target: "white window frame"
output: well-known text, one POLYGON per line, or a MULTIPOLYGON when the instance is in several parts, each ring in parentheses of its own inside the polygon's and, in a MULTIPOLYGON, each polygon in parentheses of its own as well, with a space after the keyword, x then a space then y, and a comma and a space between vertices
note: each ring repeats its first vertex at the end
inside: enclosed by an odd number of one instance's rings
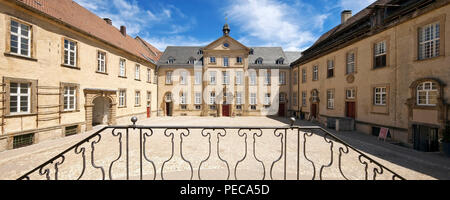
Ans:
POLYGON ((136 64, 135 69, 135 80, 140 80, 140 65, 138 64, 136 64))
POLYGON ((243 61, 242 57, 237 57, 236 60, 238 64, 242 64, 243 62, 243 61))
POLYGON ((241 71, 236 71, 236 85, 242 85, 243 81, 242 82, 243 78, 243 72, 241 71))
POLYGON ((214 57, 210 57, 210 63, 214 63, 215 65, 216 61, 216 58, 214 57))
POLYGON ((431 93, 435 93, 435 98, 437 98, 438 92, 438 90, 436 84, 432 82, 424 82, 420 84, 419 84, 416 89, 416 99, 417 105, 422 106, 436 106, 436 104, 434 104, 430 103, 431 95, 432 97, 431 93), (425 98, 425 103, 421 103, 420 98, 420 96, 424 96, 425 98), (420 92, 421 93, 425 93, 425 95, 420 95, 420 92), (427 86, 428 84, 428 88, 427 86))
POLYGON ((172 73, 174 72, 170 71, 167 71, 166 74, 166 84, 172 84, 172 73))
POLYGON ((302 106, 306 106, 307 104, 307 92, 303 91, 302 94, 302 106))
POLYGON ((77 65, 77 43, 73 41, 66 39, 64 39, 64 64, 70 66, 76 67, 77 65), (71 54, 73 54, 73 58, 71 58, 71 54), (66 44, 67 42, 67 46, 66 48, 66 44), (67 57, 67 61, 66 63, 66 59, 67 57), (73 47, 73 49, 70 48, 73 47), (70 63, 73 62, 73 64, 70 63))
POLYGON ((126 60, 124 59, 120 59, 119 62, 119 76, 124 77, 126 76, 126 60))
POLYGON ((195 95, 195 104, 198 105, 202 104, 202 98, 201 97, 202 93, 200 92, 196 92, 195 95))
POLYGON ((217 78, 216 78, 217 76, 216 71, 210 71, 209 76, 210 74, 210 85, 216 85, 217 83, 217 78))
POLYGON ((387 88, 385 87, 375 87, 374 90, 374 105, 380 106, 384 106, 386 105, 387 97, 387 88))
POLYGON ((74 86, 65 86, 64 89, 64 111, 72 111, 76 110, 76 96, 77 88, 74 86), (70 104, 70 100, 73 100, 73 104, 70 104), (73 94, 70 93, 73 92, 73 94), (66 107, 67 104, 67 109, 66 107))
POLYGON ((327 78, 335 77, 334 76, 334 60, 328 60, 327 63, 327 78), (333 72, 331 77, 329 71, 332 70, 333 72))
POLYGON ((187 83, 187 72, 185 71, 181 71, 180 73, 180 77, 179 80, 181 85, 186 85, 187 83))
POLYGON ((152 75, 151 71, 152 72, 150 68, 147 68, 147 82, 150 83, 151 83, 151 73, 152 75))
POLYGON ((254 86, 255 84, 256 86, 257 80, 257 75, 256 71, 251 71, 250 74, 250 85, 254 86))
POLYGON ((242 105, 242 92, 237 92, 236 95, 236 105, 242 105))
POLYGON ((119 107, 125 107, 126 105, 126 90, 119 90, 119 107))
POLYGON ((353 89, 346 89, 346 99, 351 100, 355 99, 355 89, 351 88, 353 89))
POLYGON ((10 114, 14 115, 15 114, 29 114, 31 111, 31 101, 30 103, 31 97, 31 83, 21 83, 19 82, 15 83, 11 82, 10 85, 10 86, 13 84, 17 84, 17 92, 15 93, 10 92, 10 114), (17 100, 16 111, 11 111, 11 97, 12 97, 15 96, 17 100), (27 99, 27 110, 25 111, 21 111, 21 110, 22 104, 21 106, 22 101, 20 101, 24 98, 27 99), (21 90, 23 85, 27 85, 27 93, 21 93, 21 90))
POLYGON ((440 26, 440 22, 435 22, 430 24, 429 24, 419 28, 418 54, 418 58, 419 60, 423 60, 435 57, 440 56, 440 26))
POLYGON ((98 66, 97 71, 102 73, 106 73, 106 54, 107 53, 98 51, 98 58, 97 56, 98 66))
POLYGON ((308 82, 307 81, 307 73, 306 68, 303 68, 302 71, 302 83, 308 82))
POLYGON ((202 72, 195 72, 195 85, 201 85, 202 83, 202 72))
POLYGON ((298 105, 298 101, 297 92, 294 92, 293 95, 293 106, 297 106, 298 105))
POLYGON ((180 95, 180 105, 186 105, 187 104, 186 99, 186 92, 181 92, 180 95))
POLYGON ((279 84, 281 85, 285 85, 286 83, 286 72, 282 71, 280 71, 279 78, 279 84))
POLYGON ((215 103, 216 97, 215 92, 210 92, 210 96, 209 103, 210 105, 214 105, 215 103))
POLYGON ((318 67, 316 64, 314 67, 313 65, 313 81, 315 81, 319 80, 319 76, 318 67))
POLYGON ((256 95, 257 97, 256 93, 250 93, 250 105, 256 105, 257 104, 257 100, 256 97, 257 99, 256 95))
POLYGON ((229 67, 229 57, 223 57, 223 66, 225 67, 229 67))
POLYGON ((31 57, 31 26, 24 24, 14 20, 11 20, 10 35, 11 33, 10 40, 10 53, 22 56, 31 57), (17 37, 17 52, 13 52, 12 50, 13 46, 12 44, 13 42, 12 38, 13 36, 17 37), (24 44, 28 45, 27 46, 27 54, 22 54, 22 40, 28 40, 28 42, 24 44), (22 30, 24 26, 27 27, 28 27, 28 34, 26 35, 22 35, 22 30), (17 33, 15 32, 13 32, 13 22, 18 24, 17 29, 17 33))
POLYGON ((266 85, 270 85, 271 83, 271 72, 269 71, 265 71, 264 76, 265 74, 264 81, 265 86, 266 85))
POLYGON ((334 100, 335 96, 334 94, 334 90, 327 90, 327 108, 330 109, 334 109, 334 100))
POLYGON ((264 100, 264 105, 270 105, 270 101, 271 103, 270 98, 271 94, 269 93, 265 93, 264 100))
POLYGON ((351 51, 353 52, 348 52, 346 58, 346 74, 350 74, 355 73, 355 64, 356 56, 355 52, 351 51))
POLYGON ((230 79, 229 72, 225 71, 222 72, 223 78, 223 84, 225 85, 229 85, 230 81, 230 79))
POLYGON ((141 91, 136 91, 135 94, 135 106, 140 106, 141 105, 140 92, 141 91))

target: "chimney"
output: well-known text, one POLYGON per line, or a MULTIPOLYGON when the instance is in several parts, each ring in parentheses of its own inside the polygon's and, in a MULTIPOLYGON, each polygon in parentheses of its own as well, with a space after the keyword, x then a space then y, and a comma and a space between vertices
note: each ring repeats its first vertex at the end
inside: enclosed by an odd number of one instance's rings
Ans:
POLYGON ((341 24, 345 23, 351 16, 352 18, 352 11, 350 10, 344 10, 343 12, 342 10, 341 17, 341 24))
POLYGON ((123 36, 127 36, 126 30, 126 26, 120 26, 120 32, 121 32, 123 36))
POLYGON ((104 20, 107 24, 112 25, 112 20, 108 18, 104 18, 104 20))

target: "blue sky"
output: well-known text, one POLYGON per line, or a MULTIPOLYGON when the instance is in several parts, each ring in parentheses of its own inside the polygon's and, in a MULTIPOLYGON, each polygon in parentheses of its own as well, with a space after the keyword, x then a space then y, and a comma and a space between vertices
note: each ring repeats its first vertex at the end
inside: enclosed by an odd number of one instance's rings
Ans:
POLYGON ((168 46, 204 46, 222 36, 221 31, 226 19, 231 28, 231 36, 247 46, 280 46, 287 50, 295 50, 299 51, 307 49, 322 34, 340 23, 340 11, 349 9, 355 14, 376 0, 73 0, 103 18, 111 18, 114 26, 119 27, 124 24, 127 28, 127 33, 132 36, 140 36, 162 51, 168 46))

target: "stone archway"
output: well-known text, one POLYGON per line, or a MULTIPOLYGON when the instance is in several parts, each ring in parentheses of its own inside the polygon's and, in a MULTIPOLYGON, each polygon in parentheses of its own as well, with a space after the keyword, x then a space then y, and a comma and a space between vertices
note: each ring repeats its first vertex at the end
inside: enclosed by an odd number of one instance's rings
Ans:
POLYGON ((86 131, 93 130, 93 124, 99 123, 100 118, 102 119, 102 123, 104 122, 103 119, 105 119, 106 124, 111 125, 116 125, 116 102, 117 94, 116 96, 117 90, 93 89, 84 89, 85 96, 86 126, 86 131), (103 117, 100 116, 103 115, 103 117), (94 111, 95 108, 95 113, 94 111), (106 112, 106 117, 105 115, 106 112), (99 119, 94 119, 97 118, 99 119))

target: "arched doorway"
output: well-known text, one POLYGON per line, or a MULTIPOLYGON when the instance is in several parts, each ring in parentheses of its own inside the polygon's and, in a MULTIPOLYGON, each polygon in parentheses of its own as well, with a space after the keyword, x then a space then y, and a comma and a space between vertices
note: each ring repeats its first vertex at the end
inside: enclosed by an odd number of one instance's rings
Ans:
POLYGON ((311 92, 310 105, 311 105, 310 110, 310 118, 317 119, 319 114, 319 101, 320 103, 319 95, 319 91, 317 89, 313 89, 311 92))
POLYGON ((173 108, 172 93, 168 92, 170 93, 166 93, 165 98, 165 112, 166 116, 172 116, 173 114, 173 108))
POLYGON ((283 92, 279 94, 279 105, 278 116, 283 117, 285 117, 285 111, 286 97, 287 97, 286 93, 283 93, 283 92))
POLYGON ((110 120, 109 121, 110 116, 110 112, 111 104, 110 99, 109 99, 105 97, 101 96, 96 98, 93 100, 94 107, 93 108, 93 114, 92 125, 94 126, 104 124, 108 124, 110 120))

